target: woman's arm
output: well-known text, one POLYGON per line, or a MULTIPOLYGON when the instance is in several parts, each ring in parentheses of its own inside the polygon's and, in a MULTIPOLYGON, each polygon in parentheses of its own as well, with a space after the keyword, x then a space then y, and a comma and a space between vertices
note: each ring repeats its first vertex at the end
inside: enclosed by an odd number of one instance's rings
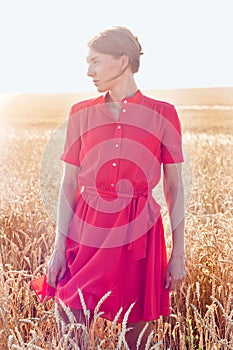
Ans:
POLYGON ((63 178, 61 184, 58 203, 57 224, 56 232, 55 245, 55 249, 65 249, 66 239, 69 227, 73 214, 77 194, 79 190, 78 183, 78 177, 79 167, 66 163, 65 164, 64 173, 63 178))
POLYGON ((78 176, 79 168, 73 165, 65 163, 64 175, 62 180, 59 195, 58 205, 57 222, 56 233, 54 249, 53 253, 48 263, 47 270, 47 278, 48 284, 56 288, 56 284, 64 275, 66 268, 66 261, 65 257, 66 251, 66 240, 69 228, 70 223, 73 216, 74 208, 77 195, 79 190, 78 181, 78 176))
POLYGON ((163 164, 164 184, 164 192, 169 214, 172 232, 173 245, 170 259, 168 264, 166 276, 166 288, 173 290, 177 288, 178 284, 182 281, 186 274, 184 258, 184 223, 185 219, 184 202, 184 189, 182 175, 182 163, 176 163, 172 164, 163 164))

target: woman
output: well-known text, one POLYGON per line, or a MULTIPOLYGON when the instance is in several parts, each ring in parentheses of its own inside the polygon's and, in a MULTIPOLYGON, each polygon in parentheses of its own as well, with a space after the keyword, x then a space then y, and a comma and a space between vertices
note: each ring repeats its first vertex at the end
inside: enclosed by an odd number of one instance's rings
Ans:
MULTIPOLYGON (((183 161, 180 124, 174 105, 144 96, 135 84, 134 75, 139 70, 141 47, 137 38, 125 27, 113 27, 99 34, 88 43, 88 74, 100 93, 106 93, 97 98, 80 102, 72 106, 68 122, 65 146, 61 159, 66 163, 60 192, 57 228, 54 251, 48 263, 47 276, 48 284, 56 289, 56 296, 69 305, 79 321, 84 319, 77 289, 81 289, 88 309, 93 311, 99 300, 106 292, 111 291, 111 295, 102 304, 103 317, 109 320, 113 320, 120 307, 125 311, 135 302, 128 319, 128 325, 133 328, 127 335, 127 341, 130 349, 136 349, 136 342, 138 335, 147 321, 153 321, 161 315, 169 315, 169 291, 176 289, 185 276, 184 249, 184 194, 181 167, 183 161), (159 181, 161 164, 163 171, 165 196, 169 212, 173 238, 173 246, 170 259, 167 265, 163 226, 158 203, 153 199, 151 191, 159 181)), ((145 348, 146 335, 141 345, 141 349, 145 348)))

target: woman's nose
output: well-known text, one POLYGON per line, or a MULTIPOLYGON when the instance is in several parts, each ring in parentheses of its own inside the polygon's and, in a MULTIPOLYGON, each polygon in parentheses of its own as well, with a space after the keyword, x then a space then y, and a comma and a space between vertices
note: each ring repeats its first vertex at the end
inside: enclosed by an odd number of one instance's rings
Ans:
POLYGON ((87 76, 92 77, 94 76, 94 71, 91 65, 89 65, 87 72, 87 76))

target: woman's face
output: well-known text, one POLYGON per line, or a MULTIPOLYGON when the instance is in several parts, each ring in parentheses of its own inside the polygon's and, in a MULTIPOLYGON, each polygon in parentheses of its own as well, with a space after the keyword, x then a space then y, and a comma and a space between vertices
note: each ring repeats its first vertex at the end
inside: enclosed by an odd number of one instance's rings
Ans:
POLYGON ((123 65, 124 63, 122 59, 123 56, 118 59, 114 58, 112 55, 100 53, 96 51, 91 48, 90 47, 87 58, 88 68, 87 75, 92 78, 92 80, 96 87, 99 92, 104 92, 108 90, 112 90, 114 86, 118 83, 119 85, 119 79, 122 74, 124 68, 123 65))

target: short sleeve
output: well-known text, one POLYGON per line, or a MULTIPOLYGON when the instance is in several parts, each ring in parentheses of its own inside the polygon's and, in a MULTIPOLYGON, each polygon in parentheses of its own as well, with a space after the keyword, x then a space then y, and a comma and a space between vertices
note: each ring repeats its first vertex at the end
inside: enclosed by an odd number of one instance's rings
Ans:
POLYGON ((79 167, 80 165, 80 156, 79 158, 81 147, 81 143, 80 124, 80 120, 79 113, 75 110, 75 106, 76 105, 72 106, 69 113, 68 120, 66 128, 66 134, 64 148, 63 152, 60 157, 60 159, 66 162, 79 167))
POLYGON ((164 125, 162 138, 161 143, 161 162, 166 164, 183 162, 184 160, 182 149, 182 139, 181 124, 176 110, 173 105, 169 105, 164 111, 164 125))

